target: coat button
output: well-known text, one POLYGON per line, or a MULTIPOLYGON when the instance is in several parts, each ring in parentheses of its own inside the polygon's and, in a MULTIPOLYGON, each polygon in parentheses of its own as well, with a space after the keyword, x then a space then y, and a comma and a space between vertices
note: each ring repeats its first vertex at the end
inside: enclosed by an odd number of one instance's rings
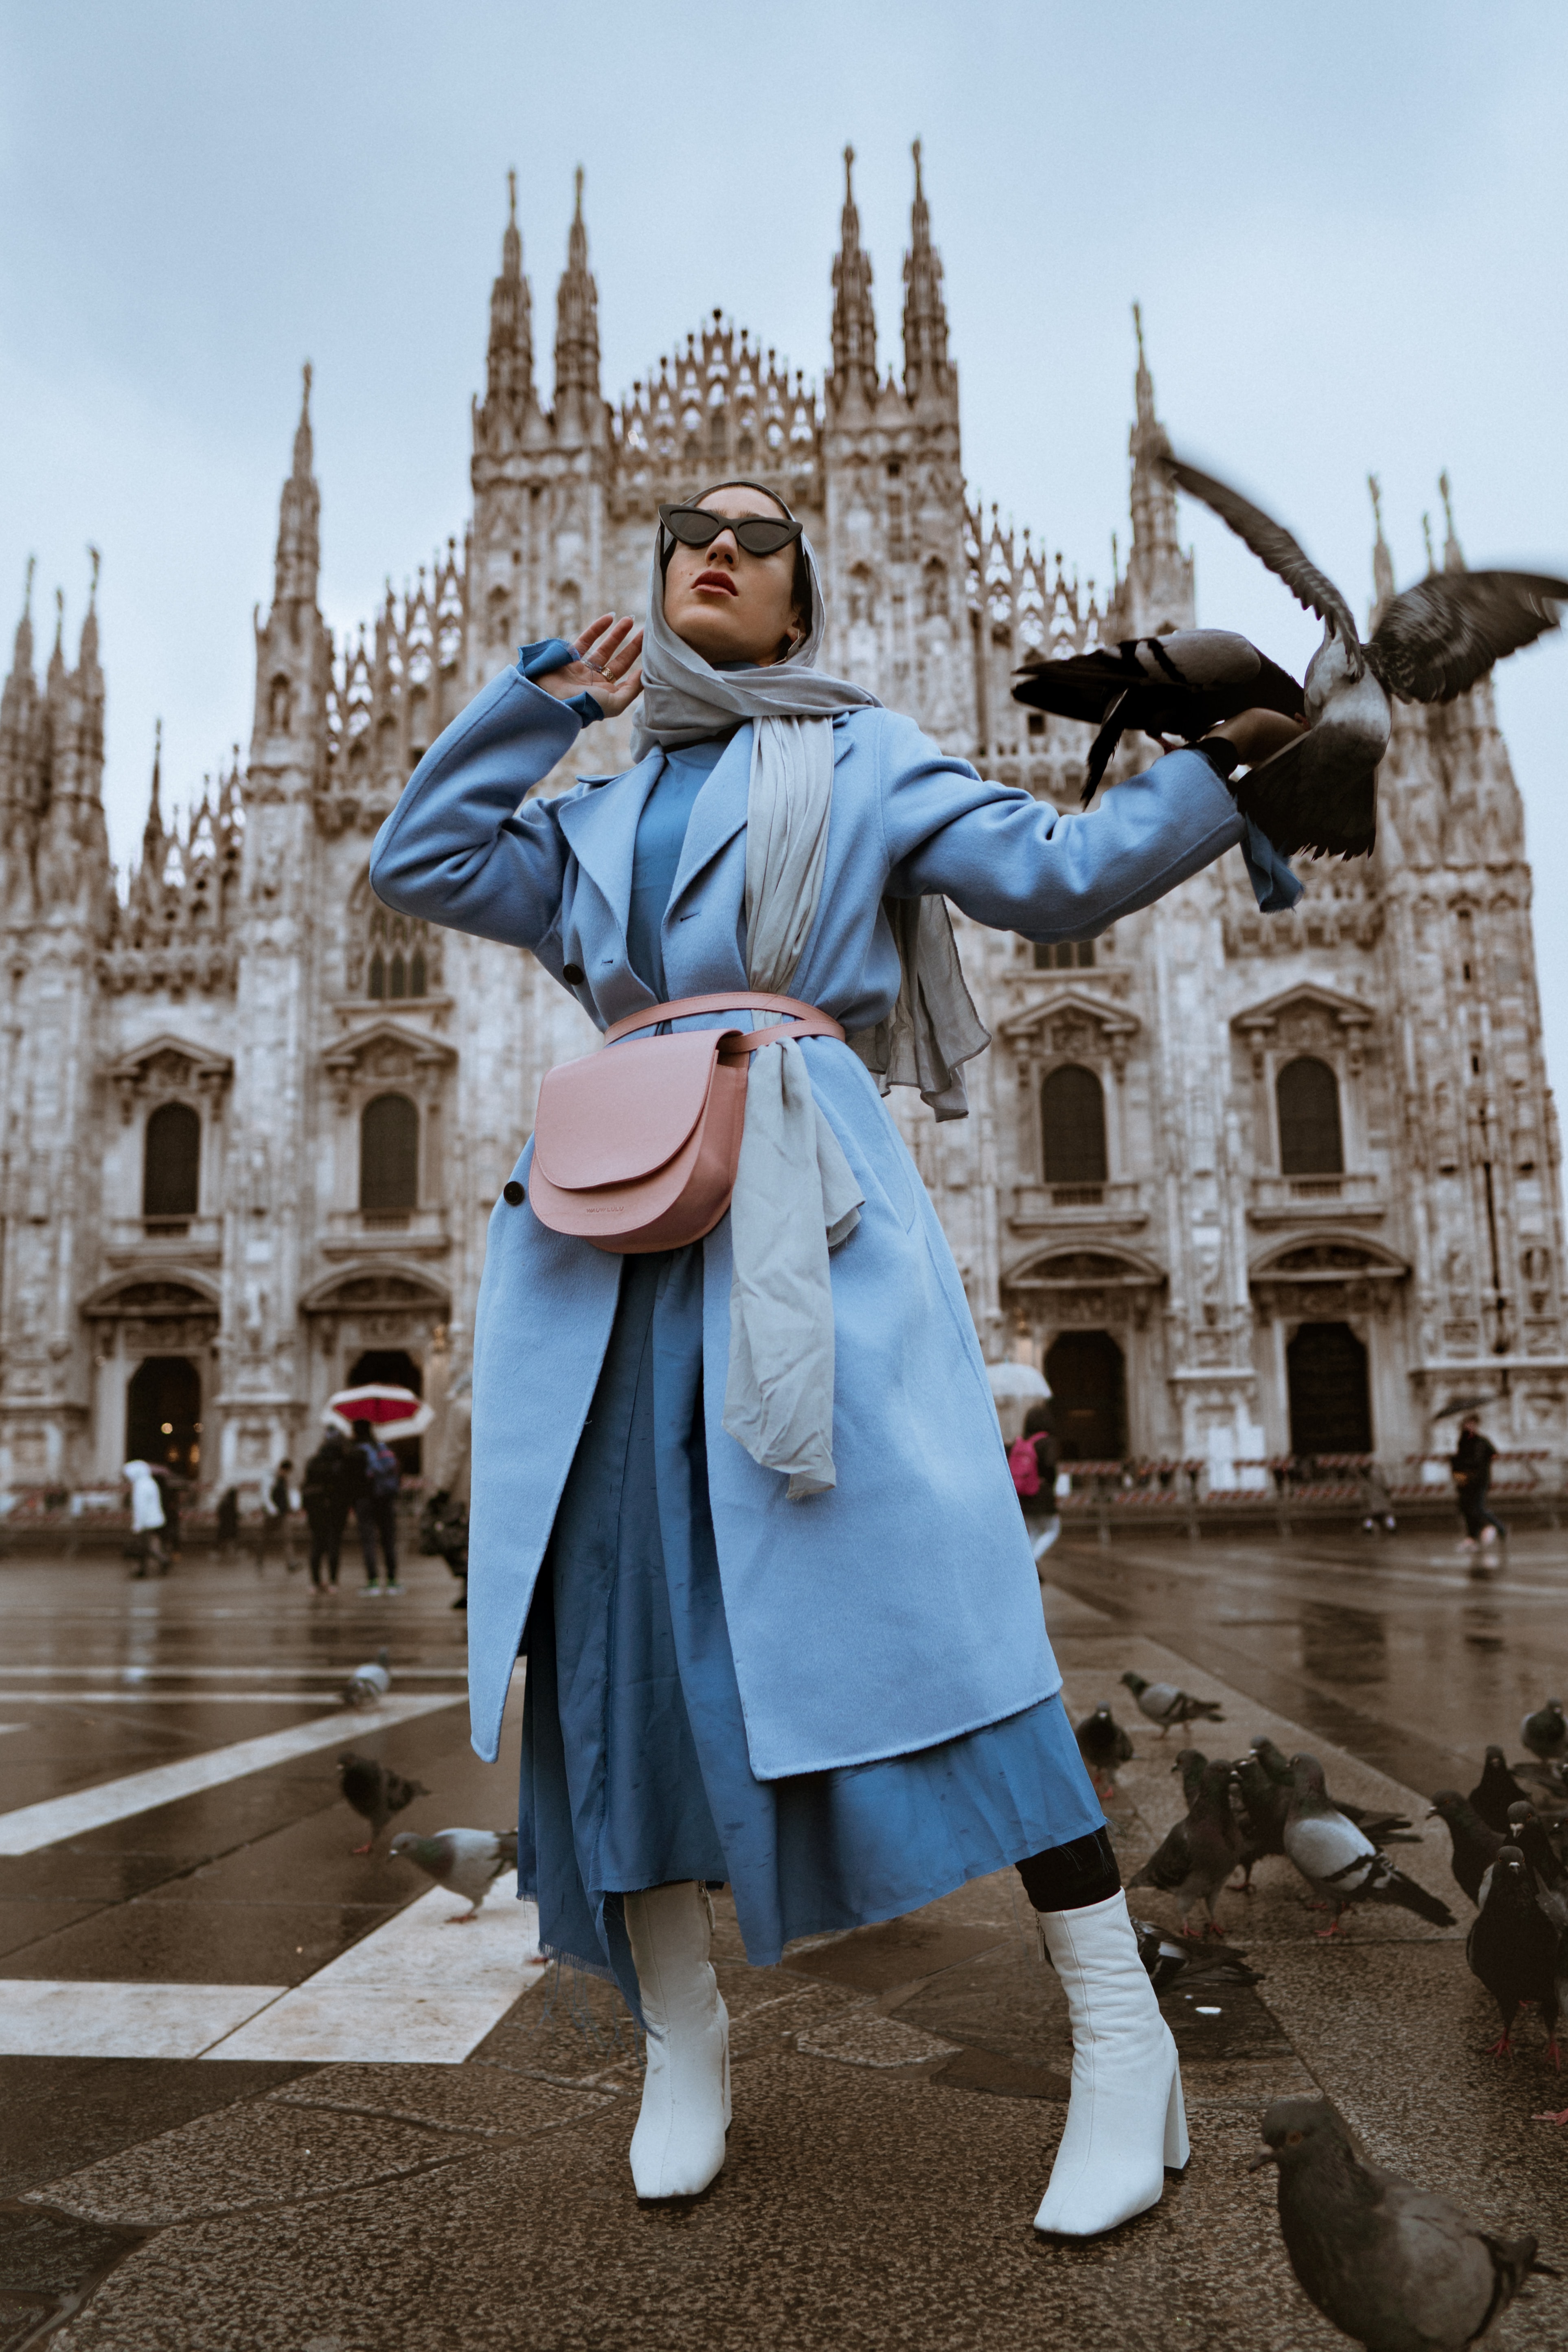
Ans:
POLYGON ((576 987, 584 983, 585 976, 584 969, 574 962, 568 962, 563 966, 563 978, 569 986, 576 987))
POLYGON ((508 1205, 515 1207, 522 1204, 525 1199, 525 1192, 522 1183, 515 1179, 510 1179, 502 1187, 502 1198, 508 1205))

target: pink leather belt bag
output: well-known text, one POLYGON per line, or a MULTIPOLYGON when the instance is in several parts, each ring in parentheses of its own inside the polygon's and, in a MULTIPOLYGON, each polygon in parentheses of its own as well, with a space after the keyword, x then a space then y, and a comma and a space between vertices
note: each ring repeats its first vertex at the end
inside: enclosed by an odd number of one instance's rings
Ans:
POLYGON ((842 1024, 815 1008, 784 996, 743 992, 690 997, 655 1006, 611 1026, 603 1050, 550 1070, 540 1089, 529 1195, 534 1213, 548 1228, 619 1255, 673 1249, 702 1238, 716 1226, 729 1207, 738 1169, 751 1054, 780 1040, 816 1035, 844 1039, 842 1024), (755 1030, 711 1029, 617 1044, 634 1032, 696 1014, 741 1009, 776 1013, 780 1020, 755 1030))

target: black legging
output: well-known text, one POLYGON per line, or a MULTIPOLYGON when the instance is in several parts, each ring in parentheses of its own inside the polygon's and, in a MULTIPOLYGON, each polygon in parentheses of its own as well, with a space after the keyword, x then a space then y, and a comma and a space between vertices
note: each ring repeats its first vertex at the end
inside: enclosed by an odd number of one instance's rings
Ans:
POLYGON ((1016 1865, 1031 1905, 1039 1912, 1058 1912, 1087 1907, 1104 1901, 1119 1892, 1121 1885, 1119 1867, 1105 1828, 1019 1861, 1016 1865))

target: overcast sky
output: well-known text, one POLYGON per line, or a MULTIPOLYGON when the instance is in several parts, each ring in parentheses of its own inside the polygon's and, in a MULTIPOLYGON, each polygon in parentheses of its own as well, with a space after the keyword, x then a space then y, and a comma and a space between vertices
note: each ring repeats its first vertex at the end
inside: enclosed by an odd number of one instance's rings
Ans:
MULTIPOLYGON (((266 595, 303 357, 313 360, 326 617, 342 633, 467 519, 470 395, 481 381, 488 299, 513 165, 545 392, 574 165, 584 164, 606 392, 614 397, 717 304, 820 377, 847 141, 851 142, 885 361, 896 356, 914 135, 921 136, 962 384, 965 464, 973 488, 1100 581, 1125 514, 1133 298, 1142 299, 1161 407, 1173 436, 1265 495, 1361 607, 1370 589, 1367 472, 1378 471, 1400 580, 1424 569, 1421 517, 1447 465, 1468 559, 1568 564, 1566 8, 1511 0, 1316 0, 1310 8, 1160 0, 955 7, 950 0, 799 0, 784 10, 705 0, 573 10, 490 0, 0 1, 0 628, 8 632, 33 551, 41 615, 63 586, 72 643, 85 601, 89 540, 102 547, 110 829, 121 861, 140 835, 155 715, 163 716, 165 791, 184 801, 251 726, 251 606, 266 595)), ((1498 698, 1527 807, 1550 1053, 1561 1089, 1568 1072, 1568 927, 1553 918, 1568 861, 1557 705, 1568 684, 1561 641, 1503 666, 1498 698)), ((1188 508, 1202 619, 1242 627, 1286 662, 1304 661, 1318 632, 1217 525, 1188 508)))

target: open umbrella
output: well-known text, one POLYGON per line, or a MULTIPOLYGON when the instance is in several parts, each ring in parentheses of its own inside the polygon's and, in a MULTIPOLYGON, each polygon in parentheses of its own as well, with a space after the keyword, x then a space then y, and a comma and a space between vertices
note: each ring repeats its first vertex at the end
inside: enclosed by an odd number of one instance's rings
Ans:
POLYGON ((1431 1416, 1435 1422, 1480 1412, 1496 1401, 1494 1393, 1466 1394, 1451 1399, 1431 1416))
POLYGON ((426 1430, 435 1417, 433 1408, 406 1387, 372 1383, 339 1391, 330 1399, 322 1417, 324 1423, 345 1436, 352 1436, 354 1421, 369 1422, 377 1438, 384 1441, 416 1436, 426 1430))
POLYGON ((1050 1398, 1051 1391, 1042 1374, 1034 1366, 1012 1360, 989 1363, 986 1368, 991 1392, 996 1402, 1014 1400, 1042 1401, 1050 1398))

